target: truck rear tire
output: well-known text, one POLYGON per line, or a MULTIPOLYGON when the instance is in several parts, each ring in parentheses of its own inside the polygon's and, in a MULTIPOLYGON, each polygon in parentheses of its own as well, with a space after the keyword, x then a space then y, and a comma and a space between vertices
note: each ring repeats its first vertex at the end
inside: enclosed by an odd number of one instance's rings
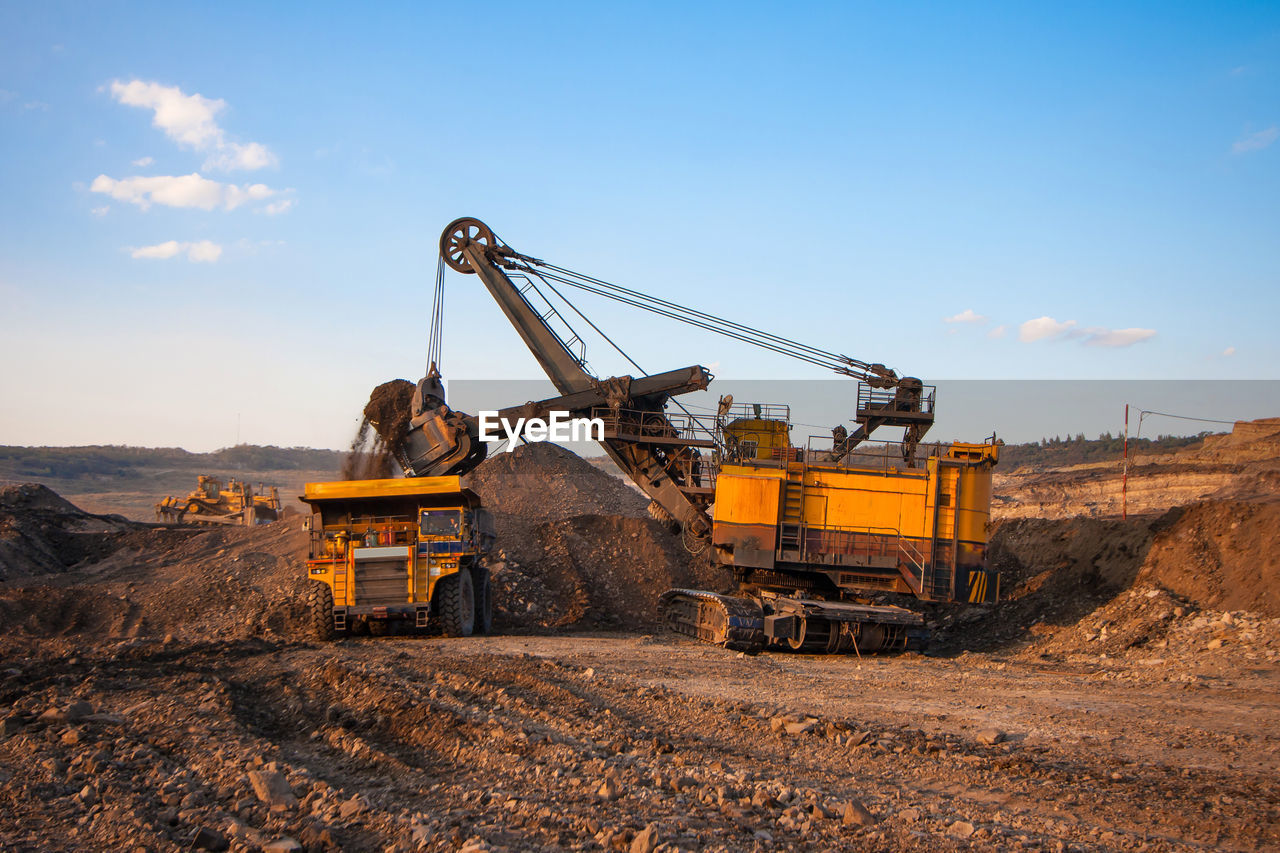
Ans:
POLYGON ((474 565, 471 569, 473 577, 473 585, 475 597, 475 618, 474 633, 484 635, 490 634, 492 629, 492 600, 489 569, 480 565, 474 565))
POLYGON ((462 569, 441 579, 438 583, 435 594, 439 601, 438 609, 442 630, 445 636, 458 637, 472 636, 475 628, 476 602, 473 578, 470 570, 462 569))
POLYGON ((306 602, 307 620, 311 634, 318 640, 327 641, 334 639, 337 634, 334 626, 332 589, 326 583, 319 581, 312 581, 309 585, 306 602))

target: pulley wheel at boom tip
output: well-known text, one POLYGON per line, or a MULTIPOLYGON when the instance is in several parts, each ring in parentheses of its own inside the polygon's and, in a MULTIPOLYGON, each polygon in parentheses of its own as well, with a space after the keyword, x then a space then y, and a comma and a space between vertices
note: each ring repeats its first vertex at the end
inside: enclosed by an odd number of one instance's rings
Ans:
POLYGON ((440 242, 440 253, 446 264, 456 271, 466 274, 470 274, 475 272, 466 258, 463 251, 468 244, 477 243, 486 249, 497 245, 496 236, 486 224, 476 218, 462 217, 449 224, 442 234, 440 242))

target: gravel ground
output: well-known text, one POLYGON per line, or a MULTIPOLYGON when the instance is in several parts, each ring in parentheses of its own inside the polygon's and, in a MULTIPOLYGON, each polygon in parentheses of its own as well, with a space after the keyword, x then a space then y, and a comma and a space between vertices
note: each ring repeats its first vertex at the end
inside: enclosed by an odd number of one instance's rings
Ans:
POLYGON ((198 645, 140 639, 88 647, 63 640, 6 640, 0 684, 0 848, 18 850, 115 850, 218 849, 469 850, 1020 849, 1274 849, 1280 842, 1280 668, 1207 657, 1178 681, 1155 680, 1141 662, 1058 663, 970 653, 947 659, 910 655, 858 659, 769 654, 750 658, 661 636, 606 634, 549 637, 354 639, 327 646, 246 640, 198 645))

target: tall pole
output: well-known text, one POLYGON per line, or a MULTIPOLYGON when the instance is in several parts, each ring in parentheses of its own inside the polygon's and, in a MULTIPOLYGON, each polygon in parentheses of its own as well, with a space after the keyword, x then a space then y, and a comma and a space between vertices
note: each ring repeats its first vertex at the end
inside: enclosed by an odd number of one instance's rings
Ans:
POLYGON ((1129 404, 1125 404, 1124 431, 1124 463, 1122 481, 1122 519, 1127 521, 1127 482, 1128 460, 1128 437, 1129 415, 1129 404))

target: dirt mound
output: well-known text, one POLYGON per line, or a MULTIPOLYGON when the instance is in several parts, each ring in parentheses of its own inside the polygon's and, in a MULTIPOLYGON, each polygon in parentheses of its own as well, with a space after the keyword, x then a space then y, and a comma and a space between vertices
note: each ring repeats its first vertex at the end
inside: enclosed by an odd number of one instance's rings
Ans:
POLYGON ((1165 640, 1180 616, 1202 610, 1236 612, 1258 620, 1280 618, 1280 560, 1271 544, 1280 521, 1280 503, 1212 501, 1174 509, 1159 516, 1121 520, 1081 519, 1012 519, 1000 523, 991 537, 989 563, 1001 572, 1002 602, 996 609, 962 608, 946 613, 938 647, 989 648, 1015 642, 1032 642, 1038 650, 1059 653, 1114 653, 1165 640))
POLYGON ((522 549, 523 561, 517 562, 508 555, 492 564, 497 627, 506 630, 531 630, 561 628, 599 628, 630 629, 653 626, 659 619, 657 600, 661 593, 673 587, 721 588, 728 579, 725 573, 691 557, 665 525, 654 520, 613 516, 587 515, 538 524, 522 549))
POLYGON ((1046 637, 1031 648, 1040 657, 1060 656, 1070 658, 1089 657, 1136 660, 1143 665, 1164 668, 1152 670, 1153 676, 1170 680, 1167 669, 1182 669, 1190 665, 1220 665, 1225 657, 1239 664, 1251 661, 1275 662, 1280 656, 1280 620, 1249 611, 1202 609, 1192 602, 1163 588, 1140 585, 1116 597, 1076 623, 1046 637))
POLYGON ((57 513, 87 515, 83 511, 48 488, 35 483, 21 483, 0 487, 0 510, 11 512, 20 511, 40 511, 57 513))
POLYGON ((469 475, 468 483, 492 511, 522 518, 544 521, 588 514, 645 517, 649 500, 620 479, 609 474, 568 450, 549 442, 537 442, 520 446, 509 452, 489 458, 469 475))
POLYGON ((1276 531, 1280 529, 1280 503, 1234 502, 1207 502, 1173 511, 1164 518, 1150 552, 1137 578, 1140 583, 1166 589, 1201 606, 1224 610, 1252 611, 1272 617, 1280 617, 1280 556, 1275 547, 1276 531))
POLYGON ((543 442, 524 445, 486 461, 467 480, 493 514, 498 537, 494 571, 496 622, 502 630, 534 630, 594 627, 628 628, 652 625, 658 618, 656 599, 667 588, 692 585, 719 590, 728 577, 687 553, 669 527, 647 516, 648 499, 624 482, 556 444, 543 442))
MULTIPOLYGON (((28 577, 23 584, 0 592, 0 623, 4 633, 35 637, 87 636, 124 638, 172 633, 180 637, 233 638, 268 635, 295 636, 299 627, 298 592, 306 579, 299 568, 306 554, 307 535, 297 518, 258 527, 165 528, 131 525, 130 529, 76 534, 94 543, 91 555, 72 568, 38 579, 28 577)), ((73 549, 56 552, 64 560, 75 554, 73 549)))
POLYGON ((1152 543, 1151 520, 1047 519, 1012 519, 999 523, 989 541, 988 563, 1001 573, 1001 603, 993 608, 965 607, 951 610, 942 620, 944 630, 935 637, 939 647, 989 648, 1050 633, 1073 624, 1132 585, 1152 543))
POLYGON ((1252 421, 1238 421, 1233 426, 1232 432, 1228 434, 1207 436, 1201 448, 1196 455, 1208 458, 1229 458, 1233 461, 1250 461, 1262 459, 1274 459, 1280 456, 1280 418, 1265 418, 1252 421))
POLYGON ((82 562, 104 556, 113 549, 113 535, 144 527, 117 516, 100 516, 84 512, 45 486, 27 483, 0 488, 0 582, 8 582, 20 578, 63 572, 82 562))

